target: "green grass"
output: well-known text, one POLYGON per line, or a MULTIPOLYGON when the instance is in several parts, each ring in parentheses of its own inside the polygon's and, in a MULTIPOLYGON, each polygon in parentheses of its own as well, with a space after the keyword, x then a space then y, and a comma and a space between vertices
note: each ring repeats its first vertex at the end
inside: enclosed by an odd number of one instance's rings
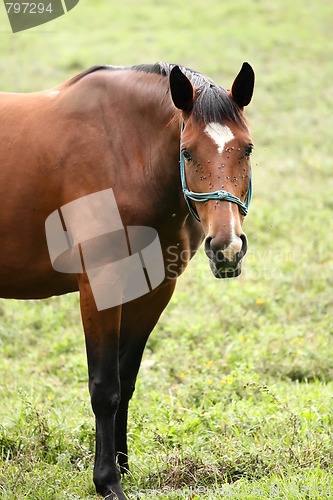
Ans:
MULTIPOLYGON (((0 8, 0 86, 2 90, 27 91, 51 87, 92 64, 128 64, 161 60, 185 64, 207 74, 228 87, 244 60, 253 64, 257 77, 255 97, 248 111, 255 145, 253 157, 254 197, 245 227, 250 244, 242 276, 234 281, 214 280, 203 252, 199 252, 180 281, 175 295, 148 343, 130 413, 129 438, 132 475, 124 479, 124 488, 130 499, 320 499, 333 497, 332 389, 333 355, 333 265, 332 212, 333 172, 332 141, 333 75, 332 2, 321 0, 312 5, 296 0, 292 2, 193 0, 190 5, 174 1, 82 2, 67 15, 34 30, 11 35, 2 4, 0 8)), ((2 301, 0 309, 0 499, 96 499, 92 482, 94 428, 87 389, 86 358, 77 295, 42 301, 2 301)))

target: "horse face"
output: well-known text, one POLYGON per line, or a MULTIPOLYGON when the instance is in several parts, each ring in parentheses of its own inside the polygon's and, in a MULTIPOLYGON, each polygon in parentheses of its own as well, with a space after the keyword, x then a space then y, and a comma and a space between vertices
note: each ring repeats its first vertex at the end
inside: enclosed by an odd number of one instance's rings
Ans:
MULTIPOLYGON (((184 160, 184 177, 189 191, 199 194, 198 201, 194 198, 187 200, 191 209, 200 221, 205 233, 205 249, 213 273, 217 278, 235 277, 241 273, 241 262, 247 250, 247 239, 242 229, 245 210, 244 206, 249 195, 251 176, 250 156, 253 146, 248 129, 242 115, 242 110, 251 100, 254 82, 253 68, 245 64, 235 80, 230 92, 220 93, 225 101, 221 107, 218 101, 218 93, 214 98, 216 102, 210 96, 209 105, 211 110, 199 117, 196 108, 196 94, 191 84, 185 75, 177 73, 176 85, 170 80, 171 91, 174 103, 183 113, 184 128, 181 137, 181 150, 184 160), (225 117, 211 109, 214 104, 222 109, 228 110, 225 117), (228 193, 223 200, 218 194, 222 191, 228 193), (203 192, 208 196, 200 196, 203 192)), ((201 107, 205 105, 203 100, 201 107)))
POLYGON ((182 153, 185 159, 185 169, 188 188, 193 192, 200 193, 207 193, 207 200, 198 202, 190 201, 197 213, 205 233, 205 249, 213 273, 217 278, 238 276, 241 271, 241 262, 247 250, 247 240, 242 228, 244 218, 237 203, 230 201, 218 199, 209 199, 210 194, 220 190, 225 191, 233 195, 245 204, 249 192, 251 175, 250 156, 252 149, 252 142, 247 131, 242 129, 231 123, 225 124, 214 122, 199 125, 189 118, 183 133, 182 140, 182 153))

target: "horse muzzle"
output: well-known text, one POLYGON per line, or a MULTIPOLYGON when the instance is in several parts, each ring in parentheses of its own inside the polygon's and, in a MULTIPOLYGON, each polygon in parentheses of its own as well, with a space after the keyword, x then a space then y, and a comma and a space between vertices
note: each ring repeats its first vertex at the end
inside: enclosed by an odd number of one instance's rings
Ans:
POLYGON ((246 237, 243 233, 241 236, 235 236, 231 243, 227 245, 222 245, 217 238, 215 238, 208 236, 205 241, 205 252, 208 258, 213 275, 217 278, 233 278, 239 276, 241 273, 242 260, 247 251, 247 241, 246 237))

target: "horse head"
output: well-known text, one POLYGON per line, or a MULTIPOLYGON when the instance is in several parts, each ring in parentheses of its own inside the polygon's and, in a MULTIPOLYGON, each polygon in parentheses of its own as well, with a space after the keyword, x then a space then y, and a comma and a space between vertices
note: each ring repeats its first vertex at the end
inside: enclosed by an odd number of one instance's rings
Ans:
POLYGON ((197 78, 189 77, 177 66, 172 67, 169 78, 171 94, 174 105, 181 111, 182 126, 180 152, 180 161, 182 188, 190 212, 201 223, 205 236, 205 251, 209 259, 213 274, 218 278, 234 277, 240 274, 242 260, 247 250, 247 239, 242 227, 251 197, 251 170, 250 157, 253 145, 243 111, 251 101, 254 85, 254 71, 248 63, 244 63, 229 92, 207 78, 197 78))

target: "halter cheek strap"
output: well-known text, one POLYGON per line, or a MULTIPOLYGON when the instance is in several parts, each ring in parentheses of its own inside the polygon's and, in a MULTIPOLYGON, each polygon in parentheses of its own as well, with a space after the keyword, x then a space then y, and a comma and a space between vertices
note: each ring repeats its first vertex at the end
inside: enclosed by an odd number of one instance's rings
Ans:
MULTIPOLYGON (((248 190, 246 202, 244 203, 236 196, 229 192, 224 190, 219 190, 212 192, 206 192, 202 193, 194 192, 188 189, 186 178, 185 169, 185 163, 184 156, 181 150, 181 140, 180 142, 180 172, 182 189, 186 203, 187 203, 189 210, 193 217, 200 222, 200 219, 198 214, 194 207, 192 206, 191 201, 198 202, 205 202, 211 200, 223 200, 237 204, 242 215, 245 216, 247 215, 252 196, 252 171, 251 169, 250 178, 249 188, 248 190)), ((182 131, 184 127, 184 123, 182 129, 182 131)))

